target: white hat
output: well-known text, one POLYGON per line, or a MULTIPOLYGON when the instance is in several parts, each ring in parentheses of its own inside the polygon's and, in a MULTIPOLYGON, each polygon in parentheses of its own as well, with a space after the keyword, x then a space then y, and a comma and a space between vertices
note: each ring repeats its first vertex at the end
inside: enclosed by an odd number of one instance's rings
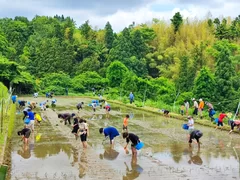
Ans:
POLYGON ((195 101, 195 98, 192 98, 193 101, 195 101))
POLYGON ((200 97, 199 101, 203 101, 200 97))

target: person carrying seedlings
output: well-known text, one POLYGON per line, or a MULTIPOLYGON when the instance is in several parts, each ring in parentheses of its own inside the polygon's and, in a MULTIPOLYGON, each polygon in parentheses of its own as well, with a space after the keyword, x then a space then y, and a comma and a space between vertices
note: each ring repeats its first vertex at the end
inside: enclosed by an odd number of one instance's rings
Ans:
POLYGON ((239 131, 240 129, 240 120, 234 120, 236 121, 230 120, 229 119, 228 123, 231 127, 231 129, 229 133, 230 135, 234 129, 234 128, 236 125, 239 131))
POLYGON ((23 111, 24 116, 23 117, 23 121, 28 115, 28 111, 32 108, 28 107, 25 107, 23 111))
POLYGON ((199 106, 198 110, 200 115, 200 119, 204 118, 202 116, 202 112, 204 108, 204 101, 201 99, 199 99, 199 106))
POLYGON ((29 103, 31 104, 30 105, 31 109, 32 109, 36 108, 37 102, 33 101, 29 103))
POLYGON ((72 115, 68 113, 64 113, 62 114, 58 114, 58 118, 60 118, 64 120, 66 126, 67 124, 67 120, 69 123, 70 126, 71 124, 71 120, 70 122, 71 118, 72 117, 76 115, 74 114, 72 114, 72 115))
POLYGON ((41 120, 42 122, 42 117, 38 114, 35 112, 34 111, 34 115, 35 119, 39 126, 40 126, 41 120))
POLYGON ((122 135, 124 140, 125 139, 126 139, 126 143, 127 143, 124 147, 124 151, 125 149, 127 153, 127 147, 130 141, 131 141, 132 158, 133 160, 131 161, 136 162, 137 160, 137 151, 136 147, 139 142, 140 144, 140 140, 138 136, 132 133, 124 132, 122 135))
POLYGON ((126 130, 124 131, 128 131, 128 125, 129 115, 127 114, 123 121, 123 131, 126 130))
POLYGON ((45 111, 47 107, 47 105, 48 99, 47 101, 41 102, 40 105, 42 112, 44 110, 45 111))
POLYGON ((53 109, 57 106, 56 105, 57 100, 55 99, 54 98, 51 102, 51 106, 53 109))
POLYGON ((189 147, 191 147, 192 140, 195 139, 197 140, 198 147, 200 150, 200 143, 199 139, 202 137, 203 133, 202 132, 198 130, 195 130, 191 132, 189 140, 189 147))
POLYGON ((31 132, 32 131, 28 128, 27 127, 26 125, 23 130, 22 128, 22 130, 17 132, 18 136, 22 136, 22 139, 24 143, 28 143, 28 140, 30 136, 31 132))
POLYGON ((108 136, 110 139, 110 143, 113 148, 114 142, 114 138, 118 136, 119 136, 119 134, 118 130, 114 127, 107 127, 105 128, 100 128, 99 131, 100 134, 104 134, 104 135, 107 140, 108 136))
POLYGON ((220 115, 219 116, 217 125, 215 129, 218 129, 219 126, 221 126, 221 130, 222 130, 223 124, 223 120, 225 117, 229 117, 225 114, 226 113, 222 111, 220 115))
POLYGON ((189 103, 186 99, 184 102, 186 113, 187 117, 188 116, 189 110, 189 103))
POLYGON ((87 138, 89 135, 89 130, 88 125, 86 121, 87 120, 81 119, 80 118, 79 124, 79 128, 78 133, 80 134, 80 138, 83 146, 83 148, 87 148, 87 138))
POLYGON ((134 103, 134 96, 132 92, 131 91, 129 96, 130 102, 131 105, 133 101, 134 103))
POLYGON ((79 113, 80 109, 82 109, 83 107, 84 102, 80 102, 82 103, 78 103, 76 107, 77 107, 79 113))
POLYGON ((77 117, 74 117, 73 122, 73 127, 72 132, 75 136, 77 141, 78 133, 79 125, 79 121, 77 117))

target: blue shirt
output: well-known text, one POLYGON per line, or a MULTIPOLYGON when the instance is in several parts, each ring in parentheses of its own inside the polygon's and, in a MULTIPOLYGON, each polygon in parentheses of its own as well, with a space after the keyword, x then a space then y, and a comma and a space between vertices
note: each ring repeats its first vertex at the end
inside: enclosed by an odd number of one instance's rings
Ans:
POLYGON ((104 134, 107 138, 108 135, 111 141, 112 140, 117 136, 119 136, 119 133, 117 129, 113 127, 106 127, 108 128, 104 128, 104 134))
POLYGON ((129 97, 131 98, 129 99, 134 99, 134 95, 131 93, 129 97))
POLYGON ((31 111, 29 111, 28 114, 30 120, 34 120, 34 113, 31 111))
POLYGON ((13 97, 12 95, 12 101, 16 101, 16 97, 17 98, 15 94, 13 97))

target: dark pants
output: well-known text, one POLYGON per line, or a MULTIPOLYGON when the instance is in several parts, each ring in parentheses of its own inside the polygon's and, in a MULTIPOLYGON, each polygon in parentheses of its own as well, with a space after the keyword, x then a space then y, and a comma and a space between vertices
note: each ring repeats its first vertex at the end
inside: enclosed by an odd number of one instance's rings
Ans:
POLYGON ((23 110, 24 115, 23 120, 28 116, 28 112, 24 111, 23 110))
POLYGON ((195 108, 193 114, 194 115, 198 115, 198 108, 195 108))
POLYGON ((130 104, 132 104, 133 100, 134 99, 130 99, 130 104))
POLYGON ((65 124, 66 126, 68 120, 69 124, 71 124, 71 120, 70 122, 71 117, 67 117, 65 120, 65 124))

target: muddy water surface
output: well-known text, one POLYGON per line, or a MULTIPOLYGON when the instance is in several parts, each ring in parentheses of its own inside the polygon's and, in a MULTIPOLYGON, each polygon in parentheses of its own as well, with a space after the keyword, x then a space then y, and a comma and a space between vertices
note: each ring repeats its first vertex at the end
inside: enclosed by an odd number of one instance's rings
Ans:
MULTIPOLYGON (((104 109, 98 109, 94 115, 90 107, 85 107, 81 110, 80 115, 85 117, 88 121, 90 128, 89 146, 87 150, 83 150, 79 139, 76 140, 71 133, 71 126, 62 124, 57 117, 57 113, 62 112, 66 112, 77 113, 75 106, 77 102, 84 101, 87 105, 91 99, 71 98, 58 98, 57 107, 55 111, 51 109, 41 113, 47 120, 42 122, 41 127, 36 127, 36 131, 31 134, 29 145, 25 146, 20 142, 16 132, 22 128, 23 124, 21 119, 22 115, 18 115, 13 141, 12 156, 12 165, 11 178, 14 179, 103 179, 206 179, 240 179, 240 165, 239 161, 240 151, 240 139, 239 135, 233 134, 231 136, 226 132, 198 125, 195 125, 195 129, 201 130, 204 134, 201 139, 202 145, 200 150, 197 149, 197 145, 193 143, 193 147, 189 149, 187 141, 187 131, 182 130, 181 125, 185 122, 149 113, 112 105, 111 116, 109 120, 105 118, 105 113, 104 109), (138 152, 138 159, 137 164, 131 163, 131 153, 126 155, 123 149, 125 142, 121 137, 116 138, 114 149, 109 149, 109 141, 103 141, 104 137, 98 133, 99 127, 114 126, 121 132, 123 119, 126 114, 131 114, 131 118, 129 121, 129 131, 138 135, 145 144, 144 148, 138 152)), ((35 101, 42 102, 44 98, 39 98, 35 101)), ((28 98, 29 102, 34 98, 28 98)), ((38 106, 36 111, 40 111, 38 106)))

